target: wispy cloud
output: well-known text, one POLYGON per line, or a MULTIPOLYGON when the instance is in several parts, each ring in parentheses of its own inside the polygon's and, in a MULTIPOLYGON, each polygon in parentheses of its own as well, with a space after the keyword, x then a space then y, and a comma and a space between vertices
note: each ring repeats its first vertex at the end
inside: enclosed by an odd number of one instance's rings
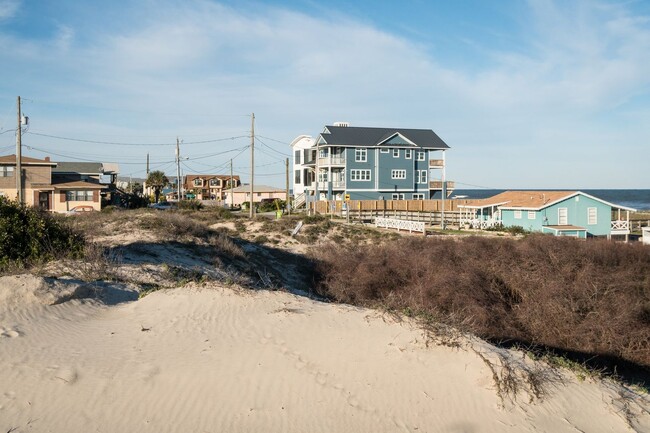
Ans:
POLYGON ((18 10, 21 4, 21 0, 0 0, 0 21, 14 17, 18 10))

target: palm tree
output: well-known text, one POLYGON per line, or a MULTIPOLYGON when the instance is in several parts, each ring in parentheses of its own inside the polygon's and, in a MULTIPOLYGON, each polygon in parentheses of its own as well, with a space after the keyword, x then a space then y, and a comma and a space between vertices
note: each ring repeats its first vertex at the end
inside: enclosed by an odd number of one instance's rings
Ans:
POLYGON ((164 173, 164 172, 158 170, 150 172, 148 176, 146 181, 146 185, 154 189, 155 202, 158 203, 161 190, 170 182, 164 173))

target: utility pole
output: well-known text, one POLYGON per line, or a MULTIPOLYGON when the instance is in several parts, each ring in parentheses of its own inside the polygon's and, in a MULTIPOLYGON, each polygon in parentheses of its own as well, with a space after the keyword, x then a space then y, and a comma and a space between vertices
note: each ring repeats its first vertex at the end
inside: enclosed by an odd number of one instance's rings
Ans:
POLYGON ((16 180, 17 196, 19 204, 24 204, 23 190, 22 179, 22 149, 21 140, 22 138, 21 99, 19 95, 17 98, 17 123, 16 146, 16 180))
POLYGON ((286 192, 285 197, 286 195, 285 202, 285 207, 290 215, 289 191, 289 179, 290 181, 289 172, 289 158, 286 158, 285 162, 286 172, 286 192))
POLYGON ((233 174, 233 161, 231 158, 230 163, 230 209, 232 210, 234 207, 234 190, 233 183, 234 179, 233 174))
POLYGON ((251 119, 251 168, 250 191, 249 216, 252 220, 255 214, 254 207, 254 140, 255 142, 254 135, 254 124, 255 116, 252 112, 251 119))
POLYGON ((177 199, 179 203, 181 200, 181 187, 180 166, 180 156, 179 143, 179 139, 177 136, 176 149, 176 153, 177 175, 177 199))
POLYGON ((148 178, 149 172, 149 153, 147 153, 146 162, 146 174, 148 178))

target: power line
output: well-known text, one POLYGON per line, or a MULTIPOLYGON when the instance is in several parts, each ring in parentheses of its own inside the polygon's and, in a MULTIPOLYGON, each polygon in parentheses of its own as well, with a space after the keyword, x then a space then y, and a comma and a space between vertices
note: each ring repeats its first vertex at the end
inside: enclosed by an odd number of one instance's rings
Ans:
MULTIPOLYGON (((35 135, 50 138, 70 141, 96 144, 130 146, 175 146, 176 142, 162 143, 134 143, 116 142, 92 140, 58 136, 30 131, 29 133, 35 135)), ((247 136, 234 136, 232 137, 220 138, 216 139, 188 142, 184 142, 183 145, 194 144, 201 144, 218 142, 238 139, 239 138, 244 138, 247 136)))

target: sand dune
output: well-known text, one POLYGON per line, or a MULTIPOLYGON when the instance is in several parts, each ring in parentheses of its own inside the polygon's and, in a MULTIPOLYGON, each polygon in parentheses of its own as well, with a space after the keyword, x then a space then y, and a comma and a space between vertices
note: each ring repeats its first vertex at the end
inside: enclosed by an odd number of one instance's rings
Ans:
MULTIPOLYGON (((650 431, 650 415, 643 411, 643 397, 630 398, 614 383, 590 380, 578 381, 569 371, 548 376, 543 395, 537 399, 525 385, 516 397, 500 397, 491 370, 476 351, 497 364, 497 349, 479 341, 462 340, 460 348, 434 344, 412 323, 395 321, 375 311, 322 303, 282 292, 244 291, 210 284, 159 291, 136 301, 107 305, 91 300, 73 300, 49 306, 56 298, 75 290, 75 284, 26 276, 0 278, 0 432, 10 432, 399 432, 605 432, 650 431)), ((529 364, 518 353, 507 353, 513 359, 529 364)))

